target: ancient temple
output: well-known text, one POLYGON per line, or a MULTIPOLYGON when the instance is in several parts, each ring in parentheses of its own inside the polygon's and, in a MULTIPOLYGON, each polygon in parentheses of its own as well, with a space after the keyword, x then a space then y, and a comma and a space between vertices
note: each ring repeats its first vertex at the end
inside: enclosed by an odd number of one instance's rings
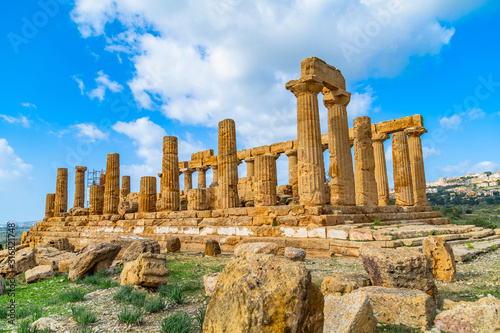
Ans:
POLYGON ((165 247, 168 237, 175 236, 181 240, 184 250, 200 251, 208 239, 217 239, 224 251, 232 251, 239 243, 261 241, 277 242, 281 248, 292 246, 306 249, 310 255, 339 255, 358 256, 360 247, 368 244, 384 247, 419 245, 422 237, 437 231, 452 235, 468 232, 465 228, 448 224, 449 220, 427 206, 424 163, 420 136, 426 132, 422 116, 416 115, 374 123, 366 116, 353 119, 353 128, 349 128, 347 110, 351 98, 340 70, 315 57, 301 61, 301 77, 286 84, 297 100, 297 139, 238 151, 236 143, 236 123, 229 118, 219 122, 217 155, 211 150, 193 153, 190 161, 178 161, 177 137, 168 136, 163 139, 163 160, 159 191, 155 175, 140 178, 140 193, 130 193, 130 176, 123 176, 120 188, 119 154, 108 154, 104 185, 93 185, 90 189, 89 208, 84 208, 85 166, 76 166, 74 207, 67 213, 68 169, 58 169, 55 194, 47 194, 45 219, 22 238, 32 246, 60 237, 67 237, 76 248, 122 236, 137 236, 153 238, 165 247), (390 204, 384 142, 390 139, 392 144, 395 196, 395 206, 390 204), (321 134, 318 96, 322 96, 328 115, 328 133, 321 134), (277 186, 278 171, 288 172, 289 185, 277 186), (278 158, 288 158, 288 170, 276 170, 278 158), (329 152, 328 173, 330 180, 326 181, 323 153, 327 148, 329 152), (244 161, 248 177, 238 178, 238 168, 244 161), (206 172, 213 169, 213 183, 207 184, 206 172), (179 190, 181 174, 184 182, 183 192, 179 190), (197 175, 197 187, 193 187, 193 174, 197 175))

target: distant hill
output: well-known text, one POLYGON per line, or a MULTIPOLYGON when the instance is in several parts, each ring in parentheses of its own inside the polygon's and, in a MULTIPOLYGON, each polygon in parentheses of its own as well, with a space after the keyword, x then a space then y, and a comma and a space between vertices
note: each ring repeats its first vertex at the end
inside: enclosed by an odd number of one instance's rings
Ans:
MULTIPOLYGON (((41 222, 41 219, 37 221, 25 221, 21 222, 13 221, 8 221, 16 224, 16 228, 23 228, 35 226, 37 222, 41 222)), ((7 223, 7 221, 0 221, 0 228, 2 228, 6 227, 7 223)))

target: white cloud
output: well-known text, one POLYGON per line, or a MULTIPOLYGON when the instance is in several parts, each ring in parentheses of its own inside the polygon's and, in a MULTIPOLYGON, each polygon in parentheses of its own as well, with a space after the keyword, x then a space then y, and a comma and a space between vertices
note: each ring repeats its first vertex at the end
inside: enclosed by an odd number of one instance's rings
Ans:
POLYGON ((361 116, 368 115, 370 111, 378 112, 379 108, 373 106, 376 99, 374 95, 373 89, 369 86, 365 88, 365 92, 363 93, 356 92, 351 95, 351 100, 347 108, 348 115, 350 119, 352 119, 361 116))
POLYGON ((494 172, 500 169, 500 164, 490 161, 483 161, 478 163, 471 166, 470 161, 466 160, 460 162, 456 165, 449 165, 442 167, 438 167, 442 172, 449 176, 454 176, 465 175, 469 173, 477 173, 481 172, 490 171, 494 172))
POLYGON ((106 90, 110 90, 110 91, 115 93, 123 90, 123 86, 117 82, 110 80, 108 75, 104 74, 103 71, 99 71, 98 76, 95 80, 97 87, 89 92, 88 96, 92 99, 96 98, 100 101, 104 101, 103 100, 105 96, 106 90))
POLYGON ((479 119, 484 118, 486 114, 485 113, 482 109, 478 108, 476 108, 466 111, 467 115, 468 115, 469 119, 473 120, 474 119, 479 119))
POLYGON ((439 120, 441 127, 445 128, 446 129, 458 129, 458 128, 462 121, 462 117, 458 114, 455 114, 450 117, 444 117, 439 120))
POLYGON ((90 142, 94 142, 97 140, 107 140, 110 134, 102 132, 95 124, 91 123, 82 123, 71 126, 71 127, 77 131, 77 137, 85 141, 90 142))
MULTIPOLYGON (((423 0, 418 2, 386 0, 338 1, 315 0, 311 1, 293 0, 274 2, 263 0, 248 1, 228 0, 162 2, 151 0, 136 1, 92 0, 78 0, 71 15, 84 37, 105 35, 108 44, 106 50, 119 54, 124 52, 132 61, 135 71, 133 77, 128 83, 140 107, 160 111, 169 118, 178 120, 183 124, 216 127, 218 121, 230 117, 236 120, 238 133, 242 142, 249 146, 295 138, 295 97, 283 87, 286 82, 299 76, 300 60, 315 55, 340 69, 346 78, 353 98, 348 109, 352 115, 365 114, 372 110, 375 97, 372 91, 351 89, 357 82, 373 77, 389 77, 399 74, 413 55, 438 54, 443 46, 448 44, 455 31, 448 22, 463 16, 481 5, 484 1, 423 0), (106 34, 106 23, 117 22, 122 24, 123 31, 106 34), (354 51, 350 55, 342 51, 347 44, 354 51)), ((106 91, 104 83, 93 91, 91 97, 103 100, 106 91)))
POLYGON ((429 157, 437 156, 441 155, 441 151, 438 149, 433 148, 424 146, 423 148, 422 146, 423 154, 424 159, 431 158, 429 157))
POLYGON ((17 156, 13 148, 9 145, 7 140, 3 138, 0 138, 0 189, 5 189, 6 184, 11 181, 16 180, 23 176, 29 175, 33 168, 33 166, 24 162, 19 156, 17 156))
POLYGON ((476 173, 489 171, 494 172, 500 169, 500 165, 494 162, 490 161, 485 161, 478 163, 471 167, 469 172, 472 173, 476 173))
POLYGON ((9 116, 9 115, 0 114, 0 118, 4 120, 6 122, 12 124, 19 124, 24 127, 28 129, 31 125, 31 121, 26 117, 27 116, 21 115, 18 117, 9 116))
POLYGON ((85 86, 82 80, 76 76, 73 76, 73 78, 77 83, 82 95, 84 94, 85 86))
POLYGON ((36 109, 36 105, 31 103, 27 103, 23 102, 22 104, 21 102, 21 106, 23 106, 23 107, 31 109, 31 108, 36 109))

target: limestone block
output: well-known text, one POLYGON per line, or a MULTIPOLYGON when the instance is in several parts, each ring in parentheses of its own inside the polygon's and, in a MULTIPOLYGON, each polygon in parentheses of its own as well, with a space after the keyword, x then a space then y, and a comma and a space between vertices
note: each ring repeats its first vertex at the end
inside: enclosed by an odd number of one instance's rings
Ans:
POLYGON ((148 238, 142 238, 144 239, 139 239, 132 242, 126 249, 123 253, 121 259, 125 262, 133 261, 138 258, 140 254, 148 252, 155 254, 160 254, 160 244, 155 240, 148 238))
POLYGON ((206 295, 210 297, 212 297, 215 290, 216 285, 221 274, 222 273, 211 273, 213 274, 208 274, 203 276, 204 286, 206 295))
POLYGON ((437 236, 429 236, 428 238, 423 240, 423 251, 431 260, 433 267, 433 272, 435 279, 445 282, 456 282, 456 265, 453 250, 449 244, 446 241, 445 237, 437 236))
POLYGON ((0 265, 0 275, 3 277, 11 278, 23 273, 32 268, 36 267, 36 258, 35 254, 37 249, 29 247, 16 252, 14 259, 14 268, 11 268, 8 262, 8 260, 4 260, 0 265))
POLYGON ((179 238, 177 237, 169 237, 167 240, 166 251, 169 253, 176 253, 180 252, 181 248, 181 243, 179 238))
POLYGON ((221 254, 221 250, 219 244, 216 240, 210 239, 211 240, 207 240, 205 244, 205 255, 215 257, 221 254))
POLYGON ((88 273, 98 272, 95 269, 100 262, 106 262, 110 264, 106 269, 110 267, 112 262, 120 251, 121 245, 114 243, 99 243, 101 244, 86 245, 80 252, 70 263, 68 279, 71 281, 75 281, 76 279, 81 278, 88 273))
POLYGON ((47 242, 45 246, 55 248, 61 251, 73 252, 75 250, 75 246, 71 244, 67 238, 57 238, 59 239, 54 239, 47 242))
POLYGON ((158 287, 159 285, 167 283, 169 275, 169 269, 167 264, 165 255, 161 254, 153 254, 148 252, 140 255, 137 259, 126 264, 120 276, 121 281, 121 285, 125 285, 129 284, 138 285, 146 287, 158 287))
POLYGON ((288 141, 284 142, 281 142, 270 145, 270 152, 271 154, 280 153, 284 153, 288 150, 293 148, 293 141, 288 141))
POLYGON ((359 274, 349 274, 345 275, 341 274, 337 274, 332 276, 327 276, 323 281, 321 287, 322 292, 325 296, 331 294, 335 296, 342 296, 346 294, 351 293, 360 288, 368 286, 371 286, 371 281, 369 277, 365 275, 359 274))
POLYGON ((323 333, 356 333, 360 332, 367 333, 376 333, 377 320, 374 316, 369 296, 366 292, 354 292, 341 297, 337 297, 333 295, 328 295, 325 297, 324 316, 324 326, 323 333))
POLYGON ((139 205, 137 201, 121 201, 118 207, 118 213, 122 215, 139 212, 138 211, 139 209, 139 205))
POLYGON ((32 283, 41 281, 49 279, 55 276, 55 271, 51 265, 40 265, 42 266, 37 266, 31 269, 26 271, 25 274, 26 283, 32 283))
POLYGON ((317 80, 323 83, 327 88, 331 89, 340 88, 345 90, 346 86, 344 77, 342 76, 341 71, 332 66, 328 64, 324 61, 316 57, 312 57, 301 60, 301 77, 303 78, 313 76, 317 80))
POLYGON ((286 247, 284 252, 284 256, 294 261, 302 261, 304 260, 306 256, 306 252, 305 250, 292 247, 286 247))
POLYGON ((355 118, 353 122, 354 126, 354 136, 355 134, 354 145, 355 173, 355 189, 356 205, 361 206, 377 206, 378 202, 377 185, 375 177, 375 161, 372 140, 371 123, 370 118, 365 116, 355 118))
POLYGON ((196 189, 192 189, 187 192, 187 195, 188 205, 187 209, 191 211, 206 210, 210 208, 210 204, 208 194, 207 195, 208 192, 206 188, 200 188, 196 189))
POLYGON ((234 252, 234 256, 243 258, 249 256, 257 254, 268 254, 277 255, 279 248, 276 243, 268 242, 256 242, 254 243, 246 243, 242 244, 235 248, 234 252))

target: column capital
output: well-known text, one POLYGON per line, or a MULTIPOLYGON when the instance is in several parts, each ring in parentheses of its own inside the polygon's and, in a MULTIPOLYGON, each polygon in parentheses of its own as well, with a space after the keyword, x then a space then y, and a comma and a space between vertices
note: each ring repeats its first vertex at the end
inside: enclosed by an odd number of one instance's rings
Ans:
POLYGON ((412 128, 407 128, 403 131, 410 137, 419 137, 423 134, 427 132, 427 130, 423 127, 410 127, 412 128))
POLYGON ((293 156, 297 156, 297 149, 290 149, 285 151, 285 155, 288 157, 293 156))
POLYGON ((205 172, 211 167, 207 166, 198 166, 197 168, 196 166, 196 171, 201 172, 205 172))
POLYGON ((247 163, 251 163, 255 161, 255 157, 248 157, 243 160, 247 163))
POLYGON ((286 89, 290 91, 297 97, 298 97, 304 94, 312 94, 317 95, 323 88, 322 82, 318 81, 311 77, 312 78, 303 78, 292 80, 286 83, 286 89))
POLYGON ((379 133, 377 134, 373 134, 372 137, 372 141, 375 142, 380 142, 382 143, 388 139, 389 139, 389 135, 385 133, 379 133))
POLYGON ((323 102, 326 108, 331 107, 335 105, 339 105, 346 106, 349 104, 351 95, 350 93, 342 89, 331 90, 325 87, 321 91, 324 96, 323 101, 323 102))
POLYGON ((76 166, 75 169, 76 172, 85 172, 87 169, 87 167, 83 166, 76 166))
POLYGON ((184 169, 180 169, 180 171, 183 175, 184 174, 190 175, 195 171, 197 170, 190 168, 182 168, 184 169))
POLYGON ((276 161, 279 157, 280 157, 281 153, 272 153, 268 154, 265 154, 273 157, 274 157, 276 161))

